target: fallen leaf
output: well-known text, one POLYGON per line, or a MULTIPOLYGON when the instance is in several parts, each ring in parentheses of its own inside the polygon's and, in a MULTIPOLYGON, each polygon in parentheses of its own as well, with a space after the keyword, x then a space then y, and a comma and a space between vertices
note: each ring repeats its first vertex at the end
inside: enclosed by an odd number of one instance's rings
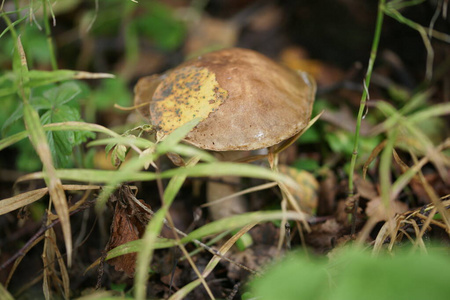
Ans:
MULTIPOLYGON (((389 218, 389 214, 386 205, 382 201, 381 197, 377 197, 367 202, 366 213, 367 217, 375 218, 376 221, 385 221, 389 218)), ((405 212, 409 209, 406 203, 395 200, 390 203, 391 212, 395 214, 400 214, 405 212)))
MULTIPOLYGON (((106 247, 107 252, 108 251, 116 247, 131 241, 138 240, 144 233, 146 224, 148 223, 148 213, 143 210, 140 206, 134 203, 129 197, 130 190, 128 186, 123 186, 118 192, 119 196, 116 200, 113 221, 110 230, 110 238, 106 247)), ((110 265, 114 266, 116 271, 120 271, 125 272, 127 276, 132 277, 134 276, 137 254, 138 253, 131 253, 116 257, 107 261, 110 265)), ((149 206, 141 200, 142 205, 149 207, 149 206)))
POLYGON ((187 67, 178 68, 165 75, 162 81, 155 90, 150 106, 150 111, 151 123, 159 128, 158 132, 166 135, 181 126, 196 118, 206 119, 210 113, 216 111, 218 108, 228 96, 228 92, 220 86, 216 79, 215 73, 211 72, 206 68, 201 68, 193 66, 185 66, 187 67))
POLYGON ((284 165, 280 165, 278 168, 280 172, 289 176, 293 179, 298 183, 300 188, 296 190, 290 188, 289 190, 294 197, 297 202, 302 210, 309 214, 314 213, 317 208, 318 202, 318 194, 319 184, 315 177, 310 173, 306 171, 297 169, 284 165))

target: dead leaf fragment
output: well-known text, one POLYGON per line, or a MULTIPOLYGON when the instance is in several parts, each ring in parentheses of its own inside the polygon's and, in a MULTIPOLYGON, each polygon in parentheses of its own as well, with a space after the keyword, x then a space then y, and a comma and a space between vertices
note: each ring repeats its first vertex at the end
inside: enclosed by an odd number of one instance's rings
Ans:
MULTIPOLYGON (((137 240, 141 237, 145 230, 145 227, 148 221, 148 214, 139 206, 135 204, 132 200, 128 200, 127 193, 131 193, 128 187, 124 186, 119 191, 119 198, 115 204, 114 215, 110 231, 110 238, 106 247, 107 252, 108 251, 116 247, 131 241, 137 240)), ((125 272, 127 276, 132 277, 134 276, 136 263, 137 253, 131 253, 113 258, 107 261, 110 265, 114 266, 116 271, 120 271, 125 272)), ((142 204, 149 207, 147 204, 141 201, 142 204)))
POLYGON ((296 190, 290 188, 289 190, 303 211, 311 215, 317 209, 318 201, 318 194, 319 184, 315 177, 310 173, 306 171, 297 169, 283 165, 279 165, 279 170, 280 172, 289 176, 293 179, 298 183, 300 188, 296 190))
POLYGON ((201 68, 193 66, 188 66, 174 70, 168 74, 158 86, 154 92, 150 108, 151 123, 159 128, 159 132, 167 135, 177 128, 196 118, 206 119, 210 114, 218 109, 218 108, 228 96, 228 92, 220 86, 216 79, 215 73, 211 72, 206 68, 201 68))
MULTIPOLYGON (((115 211, 114 216, 113 223, 111 227, 111 236, 108 245, 107 250, 110 250, 116 247, 125 243, 139 239, 139 233, 138 229, 134 225, 131 219, 127 214, 126 209, 117 205, 115 211)), ((137 254, 135 253, 131 253, 108 260, 109 264, 115 267, 115 270, 124 272, 130 277, 134 277, 135 265, 137 254)))
MULTIPOLYGON (((376 197, 368 202, 366 209, 366 213, 368 217, 374 218, 378 221, 387 221, 389 217, 389 211, 386 206, 382 201, 381 197, 376 197)), ((390 210, 392 213, 399 214, 406 212, 408 208, 407 204, 395 200, 390 203, 390 210)))

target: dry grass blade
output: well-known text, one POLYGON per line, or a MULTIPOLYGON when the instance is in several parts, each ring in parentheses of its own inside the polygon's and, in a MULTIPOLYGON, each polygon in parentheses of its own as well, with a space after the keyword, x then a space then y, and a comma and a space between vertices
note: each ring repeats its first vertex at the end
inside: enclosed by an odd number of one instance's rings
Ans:
MULTIPOLYGON (((431 201, 437 210, 442 216, 447 228, 446 229, 447 235, 448 233, 450 237, 450 215, 433 189, 427 181, 420 170, 418 174, 420 176, 418 176, 425 190, 425 191, 431 200, 431 201)), ((414 158, 417 163, 417 159, 413 156, 414 158)))
POLYGON ((216 205, 231 198, 255 192, 274 187, 278 185, 279 184, 275 182, 272 182, 268 183, 249 188, 232 194, 213 201, 202 204, 201 207, 207 207, 212 205, 216 205))
MULTIPOLYGON (((241 236, 247 232, 256 225, 256 223, 247 225, 241 229, 226 242, 219 250, 220 255, 215 255, 210 261, 206 267, 202 274, 202 278, 206 278, 218 264, 222 258, 236 242, 241 236)), ((179 300, 184 299, 186 295, 190 292, 202 282, 200 278, 199 278, 186 285, 169 298, 169 300, 179 300)))
MULTIPOLYGON (((43 240, 45 236, 41 236, 38 238, 25 249, 24 249, 19 257, 15 260, 10 272, 6 281, 5 285, 7 288, 15 271, 19 265, 22 260, 28 252, 31 249, 37 244, 43 240)), ((0 297, 0 299, 4 299, 2 298, 0 297)))
POLYGON ((436 213, 436 208, 433 208, 429 215, 426 219, 420 231, 417 236, 416 241, 414 244, 414 247, 420 246, 424 248, 425 248, 424 246, 423 237, 430 225, 432 220, 436 213))
POLYGON ((220 261, 223 258, 220 256, 224 256, 229 250, 240 238, 252 228, 257 224, 255 223, 244 226, 242 229, 241 229, 234 235, 219 249, 218 254, 221 254, 219 255, 215 255, 208 264, 202 274, 203 277, 207 277, 217 265, 220 261))
POLYGON ((71 266, 72 254, 72 244, 71 227, 69 217, 69 213, 67 201, 62 185, 61 180, 57 177, 53 163, 52 157, 45 133, 40 120, 38 113, 29 103, 28 98, 30 94, 30 89, 25 87, 25 85, 29 79, 26 57, 19 37, 17 43, 17 49, 21 58, 21 87, 24 106, 24 117, 25 125, 28 131, 31 142, 43 164, 44 176, 45 181, 49 189, 50 197, 61 220, 61 224, 64 237, 67 254, 68 265, 71 266))
POLYGON ((363 179, 365 179, 367 172, 368 169, 370 165, 375 159, 383 149, 385 146, 387 141, 385 140, 384 140, 373 149, 369 157, 365 163, 364 162, 363 171, 363 179))
MULTIPOLYGON (((68 272, 66 267, 62 256, 57 246, 56 241, 56 236, 53 228, 47 230, 45 235, 44 252, 42 256, 44 264, 44 292, 47 299, 52 299, 50 291, 51 280, 55 281, 55 285, 59 285, 61 281, 58 277, 58 274, 60 274, 62 280, 62 287, 65 299, 69 299, 70 293, 70 284, 68 272), (57 261, 59 266, 59 272, 56 271, 55 266, 55 261, 57 261), (49 297, 51 298, 47 298, 47 294, 49 297)), ((51 223, 47 223, 47 227, 48 225, 51 223)))
MULTIPOLYGON (((52 298, 51 293, 51 276, 57 272, 54 270, 53 263, 55 255, 54 245, 49 241, 56 236, 53 229, 48 229, 45 233, 44 247, 43 252, 41 256, 44 267, 43 270, 43 290, 44 296, 46 300, 50 300, 52 298)), ((48 225, 50 223, 47 223, 47 227, 48 225)))
POLYGON ((211 299, 215 299, 213 294, 206 282, 204 278, 200 273, 200 272, 192 259, 189 254, 185 247, 180 241, 180 239, 174 226, 173 221, 169 213, 167 213, 166 216, 167 220, 171 226, 172 230, 178 244, 179 249, 181 250, 184 256, 188 261, 195 273, 199 278, 201 281, 201 283, 207 292, 209 296, 211 299))
MULTIPOLYGON (((392 186, 391 191, 391 196, 392 198, 396 198, 409 182, 414 175, 418 172, 419 172, 424 165, 430 161, 429 155, 431 154, 427 153, 428 154, 423 157, 413 166, 406 172, 399 177, 392 186)), ((450 148, 450 137, 443 142, 443 143, 436 147, 436 151, 439 152, 444 150, 445 149, 450 148)))
POLYGON ((115 75, 107 73, 92 73, 83 71, 79 71, 75 74, 74 79, 93 79, 110 78, 114 78, 115 76, 115 75))
MULTIPOLYGON (((442 228, 448 231, 448 227, 444 222, 432 219, 437 211, 437 209, 434 204, 427 204, 429 205, 395 216, 393 221, 395 222, 396 239, 391 239, 389 249, 392 250, 395 242, 401 240, 401 235, 397 234, 400 232, 406 236, 416 247, 418 246, 424 249, 422 238, 426 230, 428 230, 431 224, 442 228), (416 239, 415 240, 401 228, 404 226, 412 226, 416 235, 416 239), (421 229, 414 218, 421 218, 421 229), (423 215, 425 212, 427 215, 423 215)), ((390 235, 388 228, 389 226, 386 222, 380 230, 375 240, 373 251, 377 253, 381 250, 386 240, 390 235)), ((450 202, 450 195, 440 198, 439 202, 445 209, 448 213, 450 202)))
POLYGON ((60 271, 60 274, 62 279, 64 295, 65 299, 70 299, 70 284, 69 275, 62 256, 58 248, 57 247, 55 240, 52 240, 53 248, 54 246, 56 256, 60 271))
MULTIPOLYGON (((30 204, 40 199, 48 193, 48 187, 38 189, 27 192, 8 198, 4 199, 0 201, 0 215, 8 213, 22 207, 30 204)), ((74 191, 89 190, 100 189, 100 186, 92 185, 63 185, 62 187, 65 191, 69 191, 76 190, 74 191)), ((70 209, 76 209, 76 207, 70 209)))
POLYGON ((6 214, 19 208, 30 204, 40 199, 47 194, 49 188, 45 187, 47 188, 43 188, 23 193, 0 201, 0 215, 6 214))

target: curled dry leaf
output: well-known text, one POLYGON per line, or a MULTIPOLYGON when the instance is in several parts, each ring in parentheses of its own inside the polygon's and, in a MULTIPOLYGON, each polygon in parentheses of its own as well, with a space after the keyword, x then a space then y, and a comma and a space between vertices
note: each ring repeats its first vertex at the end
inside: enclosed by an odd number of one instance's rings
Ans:
MULTIPOLYGON (((377 221, 388 220, 389 214, 386 205, 383 204, 381 198, 376 190, 374 185, 370 182, 361 178, 360 176, 355 179, 355 185, 357 192, 356 197, 360 197, 369 200, 365 211, 367 216, 373 218, 377 221)), ((406 211, 408 207, 405 203, 395 200, 390 203, 392 213, 402 213, 406 211)))
POLYGON ((318 194, 319 184, 315 177, 310 173, 306 171, 297 169, 284 165, 280 165, 279 170, 280 172, 289 176, 295 180, 299 185, 299 189, 295 190, 290 188, 289 190, 303 211, 311 215, 317 209, 318 201, 318 194))
MULTIPOLYGON (((368 217, 375 218, 376 221, 384 221, 388 220, 389 216, 389 211, 386 205, 382 201, 381 197, 376 197, 370 201, 367 205, 366 210, 366 214, 368 217)), ((406 212, 408 208, 407 204, 396 200, 390 202, 391 212, 395 214, 400 214, 406 212)))
MULTIPOLYGON (((131 241, 137 240, 141 237, 145 230, 145 227, 148 222, 149 218, 148 214, 139 206, 127 197, 127 193, 131 193, 128 187, 122 187, 119 191, 119 197, 115 204, 113 221, 110 230, 110 238, 106 247, 107 252, 108 251, 116 247, 131 241)), ((134 276, 137 254, 138 253, 130 253, 110 259, 108 262, 110 265, 114 266, 116 271, 123 271, 130 277, 134 276)), ((141 200, 142 205, 149 207, 149 206, 141 200)))

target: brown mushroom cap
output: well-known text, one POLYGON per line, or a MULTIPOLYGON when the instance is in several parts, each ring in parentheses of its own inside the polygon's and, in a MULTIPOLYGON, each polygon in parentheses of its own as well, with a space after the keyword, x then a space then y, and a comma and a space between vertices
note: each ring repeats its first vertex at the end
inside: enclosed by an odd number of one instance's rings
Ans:
MULTIPOLYGON (((204 109, 203 120, 186 136, 185 141, 203 149, 218 151, 251 150, 273 146, 295 135, 307 126, 310 117, 316 89, 314 80, 305 73, 291 70, 252 50, 233 48, 205 54, 195 59, 188 61, 158 77, 151 76, 141 79, 135 87, 135 105, 150 100, 149 108, 139 110, 145 116, 150 115, 151 123, 162 128, 166 127, 167 134, 178 126, 176 122, 184 107, 193 107, 188 101, 193 100, 204 109), (186 96, 189 90, 201 91, 203 96, 186 96), (205 94, 208 102, 200 102, 205 94), (165 111, 168 105, 173 112, 165 111), (171 122, 169 128, 166 122, 171 122)), ((194 113, 190 112, 194 118, 194 113)))

